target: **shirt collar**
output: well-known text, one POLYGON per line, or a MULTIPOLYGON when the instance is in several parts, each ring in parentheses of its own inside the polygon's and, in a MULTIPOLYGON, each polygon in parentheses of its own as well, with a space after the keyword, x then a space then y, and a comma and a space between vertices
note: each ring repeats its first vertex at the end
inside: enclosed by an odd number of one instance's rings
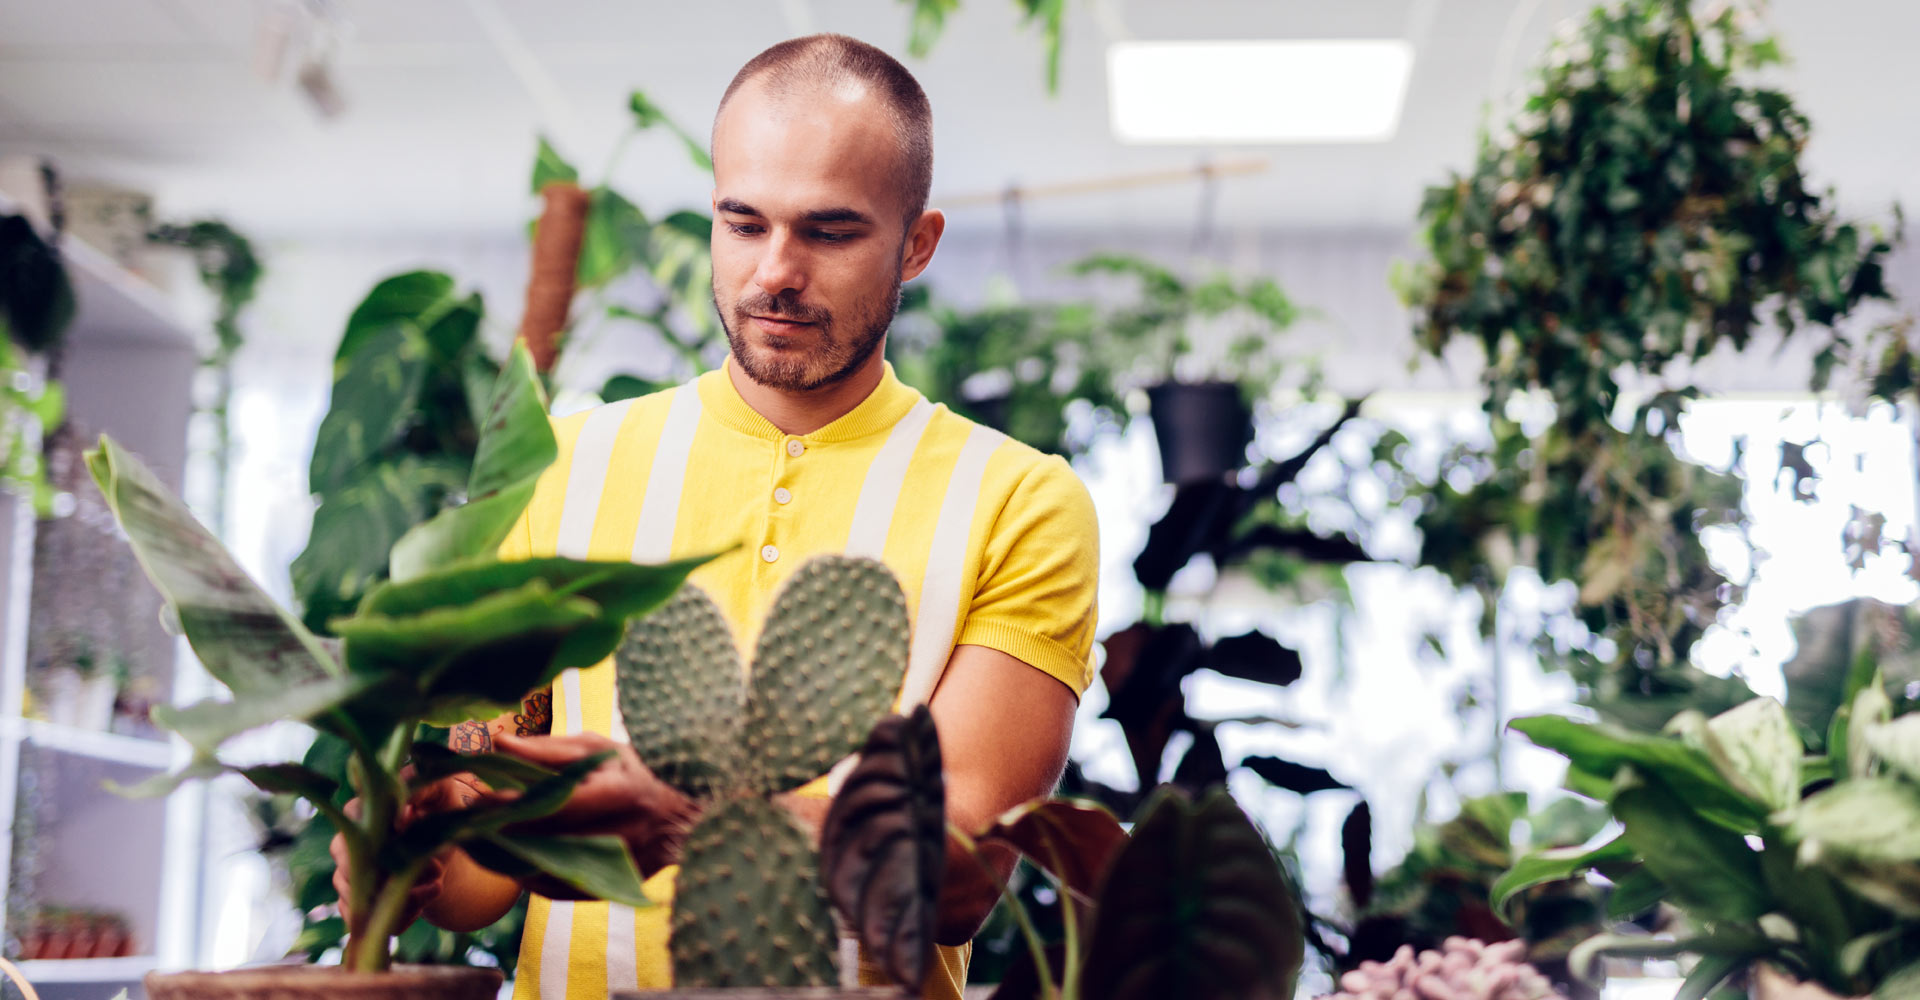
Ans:
MULTIPOLYGON (((882 379, 874 390, 849 412, 811 433, 799 436, 804 441, 826 443, 850 441, 889 430, 912 409, 922 395, 898 379, 890 362, 883 362, 882 379)), ((762 439, 777 441, 788 437, 743 399, 731 381, 727 370, 734 363, 729 355, 721 368, 702 374, 694 382, 704 409, 729 428, 762 439)))

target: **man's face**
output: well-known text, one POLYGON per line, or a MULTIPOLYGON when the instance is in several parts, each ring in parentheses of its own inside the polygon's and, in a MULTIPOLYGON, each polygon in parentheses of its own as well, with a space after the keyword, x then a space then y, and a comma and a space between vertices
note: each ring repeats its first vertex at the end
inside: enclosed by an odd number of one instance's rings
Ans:
POLYGON ((804 392, 839 382, 874 357, 898 306, 905 239, 897 138, 878 99, 859 88, 823 89, 771 99, 755 82, 737 91, 716 122, 713 143, 715 179, 712 255, 714 296, 736 364, 750 379, 775 389, 804 392))

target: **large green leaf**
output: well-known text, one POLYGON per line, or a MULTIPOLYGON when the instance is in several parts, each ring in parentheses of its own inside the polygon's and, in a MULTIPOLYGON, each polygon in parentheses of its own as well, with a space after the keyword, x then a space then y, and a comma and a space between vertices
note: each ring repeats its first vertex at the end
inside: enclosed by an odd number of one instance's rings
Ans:
POLYGON ((240 768, 239 772, 258 789, 269 794, 291 794, 305 799, 310 802, 331 803, 340 786, 338 780, 303 765, 294 763, 282 763, 240 768))
POLYGON ((297 683, 278 689, 255 689, 236 693, 232 701, 203 701, 184 707, 157 705, 151 710, 154 723, 177 733, 198 749, 210 753, 227 740, 240 733, 284 719, 308 720, 342 707, 377 684, 380 678, 339 674, 297 683))
POLYGON ((1514 720, 1509 726, 1537 744, 1567 756, 1574 767, 1594 776, 1613 776, 1627 764, 1661 781, 1682 795, 1694 809, 1725 825, 1747 828, 1763 821, 1767 813, 1766 807, 1738 791, 1720 775, 1704 751, 1687 745, 1680 739, 1632 732, 1602 723, 1586 723, 1559 716, 1540 716, 1514 720))
POLYGON ((578 180, 577 170, 562 158, 543 135, 538 141, 537 153, 531 176, 531 192, 537 196, 549 183, 572 183, 578 180))
POLYGON ((628 618, 650 611, 672 596, 692 570, 716 557, 718 553, 657 564, 580 560, 552 557, 507 561, 484 560, 440 570, 404 582, 383 584, 369 593, 361 614, 399 619, 429 611, 465 605, 493 593, 517 589, 539 580, 556 594, 586 598, 598 605, 608 617, 628 618))
POLYGON ((587 218, 577 265, 576 281, 580 288, 593 288, 605 284, 629 270, 647 245, 651 228, 639 207, 609 187, 600 187, 591 190, 587 218))
POLYGON ((1523 856, 1493 884, 1489 892, 1494 909, 1506 919, 1513 919, 1507 912, 1508 904, 1521 892, 1530 887, 1574 877, 1603 864, 1631 862, 1637 858, 1634 850, 1624 837, 1616 837, 1595 848, 1574 847, 1546 850, 1523 856))
POLYGON ((485 315, 484 299, 479 292, 473 292, 463 299, 452 300, 424 330, 424 339, 431 349, 437 365, 454 363, 471 351, 480 349, 479 337, 480 327, 485 315))
POLYGON ((918 704, 908 716, 888 715, 875 724, 860 752, 859 761, 833 799, 821 831, 820 884, 854 932, 870 960, 879 965, 893 982, 919 993, 934 959, 937 908, 946 866, 947 842, 943 775, 938 737, 929 709, 918 704))
POLYGON ((1867 734, 1876 727, 1889 721, 1892 717, 1893 703, 1886 693, 1883 677, 1876 671, 1871 682, 1856 693, 1849 706, 1845 723, 1845 741, 1848 773, 1857 778, 1870 777, 1878 771, 1879 758, 1868 743, 1867 734))
POLYGON ((468 486, 468 502, 413 528, 395 545, 390 558, 391 578, 402 581, 462 560, 493 553, 529 503, 537 478, 557 458, 557 446, 547 416, 544 395, 524 345, 517 344, 495 387, 468 486))
POLYGON ((1799 801, 1801 783, 1800 766, 1804 749, 1784 705, 1771 698, 1757 698, 1709 719, 1704 730, 1704 748, 1717 771, 1737 790, 1773 810, 1784 810, 1799 801))
POLYGON ((1630 770, 1620 778, 1610 807, 1625 828, 1623 838, 1652 872, 1668 885, 1672 897, 1691 913, 1710 920, 1750 921, 1771 909, 1757 855, 1741 835, 1710 822, 1698 814, 1695 804, 1654 778, 1630 770))
POLYGON ((488 594, 465 604, 451 605, 400 618, 366 613, 334 621, 334 627, 345 642, 342 655, 350 670, 357 672, 409 671, 423 678, 431 676, 447 660, 474 649, 510 640, 523 634, 558 632, 595 619, 602 609, 586 598, 555 593, 544 580, 535 579, 520 587, 488 594))
POLYGON ((313 635, 258 587, 212 534, 205 529, 151 471, 112 440, 103 436, 99 447, 86 454, 89 471, 126 534, 141 565, 169 605, 207 672, 238 694, 275 691, 339 674, 341 670, 313 635))
POLYGON ((654 905, 643 895, 641 877, 624 842, 612 836, 564 837, 535 837, 489 834, 466 843, 463 850, 480 865, 520 878, 535 871, 543 872, 590 896, 639 908, 654 905))
POLYGON ((373 334, 397 323, 410 323, 418 330, 427 329, 445 309, 453 307, 454 280, 443 272, 415 271, 393 276, 380 282, 355 309, 349 320, 336 353, 336 368, 357 353, 373 334))
POLYGON ((464 605, 450 606, 402 618, 362 615, 334 622, 345 642, 345 659, 351 671, 373 675, 405 674, 414 680, 407 695, 393 693, 387 706, 399 716, 420 716, 431 724, 446 725, 475 718, 487 718, 515 709, 528 692, 544 687, 565 668, 588 665, 611 652, 618 639, 620 623, 604 621, 601 608, 586 598, 557 594, 537 579, 519 588, 489 595, 464 605), (568 641, 582 631, 598 640, 583 647, 568 641))
POLYGON ((1223 788, 1193 805, 1179 792, 1163 792, 1150 803, 1127 845, 1118 853, 1103 884, 1080 995, 1108 1000, 1153 1000, 1176 996, 1193 1000, 1281 1000, 1290 996, 1305 951, 1300 905, 1290 889, 1268 844, 1223 788))
POLYGON ((1607 898, 1607 916, 1614 919, 1630 919, 1650 909, 1668 896, 1669 892, 1664 882, 1641 864, 1621 874, 1614 882, 1614 888, 1607 898))
POLYGON ((368 334, 365 348, 346 358, 334 381, 330 405, 317 433, 309 471, 309 488, 316 493, 338 489, 364 464, 389 447, 404 429, 415 411, 428 363, 428 344, 411 325, 397 322, 368 334))
POLYGON ((1862 742, 1869 751, 1910 780, 1920 781, 1920 714, 1910 714, 1885 723, 1871 724, 1861 727, 1862 742))
POLYGON ((1684 979, 1672 1000, 1704 1000, 1713 990, 1734 973, 1747 966, 1752 960, 1752 956, 1737 953, 1707 955, 1700 957, 1684 979))
POLYGON ((1862 895, 1905 916, 1920 916, 1920 788, 1896 778, 1868 778, 1841 782, 1803 801, 1787 826, 1788 836, 1799 844, 1801 862, 1832 873, 1862 895))
POLYGON ((368 589, 385 578, 391 548, 406 532, 439 509, 441 498, 456 493, 465 484, 467 464, 448 458, 427 458, 410 454, 363 468, 343 487, 325 494, 314 514, 309 543, 289 568, 295 597, 304 611, 303 622, 309 629, 326 630, 329 620, 353 612, 368 589))

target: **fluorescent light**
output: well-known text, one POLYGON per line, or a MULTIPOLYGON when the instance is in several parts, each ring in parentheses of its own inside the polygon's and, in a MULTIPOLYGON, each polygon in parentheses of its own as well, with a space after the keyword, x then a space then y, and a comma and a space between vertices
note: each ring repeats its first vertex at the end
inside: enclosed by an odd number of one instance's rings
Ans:
POLYGON ((1109 46, 1108 65, 1111 124, 1116 137, 1129 143, 1235 143, 1384 142, 1392 137, 1397 128, 1413 60, 1413 47, 1403 39, 1345 40, 1121 42, 1109 46))

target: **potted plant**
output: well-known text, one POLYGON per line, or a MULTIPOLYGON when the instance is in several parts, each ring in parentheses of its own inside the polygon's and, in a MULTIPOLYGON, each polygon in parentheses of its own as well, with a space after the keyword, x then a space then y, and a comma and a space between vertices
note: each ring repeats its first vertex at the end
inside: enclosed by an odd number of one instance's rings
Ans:
POLYGON ((557 810, 598 759, 553 772, 504 755, 459 756, 417 734, 419 727, 499 714, 566 668, 596 663, 620 642, 626 619, 662 603, 701 559, 656 566, 555 559, 503 562, 491 555, 530 497, 535 480, 557 453, 542 394, 524 350, 516 348, 493 393, 463 506, 443 512, 404 535, 390 554, 391 579, 372 589, 352 614, 332 622, 340 643, 323 642, 263 594, 221 546, 138 460, 107 438, 87 456, 89 469, 176 622, 209 673, 233 691, 230 700, 154 709, 155 721, 181 735, 195 751, 190 765, 125 791, 161 794, 183 781, 235 770, 266 792, 295 794, 329 817, 345 838, 352 863, 349 935, 342 969, 296 967, 149 975, 146 988, 155 998, 240 996, 271 987, 370 996, 491 996, 500 979, 496 969, 390 969, 390 939, 410 889, 438 850, 458 844, 483 864, 518 873, 536 869, 591 895, 645 906, 638 874, 618 839, 520 836, 511 825, 557 810), (282 719, 298 720, 343 739, 351 749, 350 783, 363 808, 357 819, 339 808, 335 780, 295 762, 232 768, 219 760, 220 745, 239 732, 282 719), (445 774, 471 772, 496 787, 521 790, 519 797, 432 816, 395 831, 395 818, 412 791, 445 774))
MULTIPOLYGON (((1132 279, 1138 286, 1138 298, 1128 305, 1089 312, 1082 320, 1096 324, 1097 334, 1090 338, 1090 356, 1133 359, 1110 375, 1117 390, 1145 389, 1167 481, 1176 484, 1217 481, 1246 463, 1246 447, 1252 442, 1251 402, 1267 394, 1288 364, 1277 349, 1276 338, 1303 314, 1275 282, 1265 277, 1239 283, 1224 274, 1193 283, 1142 257, 1098 253, 1068 266, 1071 274, 1132 279)), ((1310 369, 1306 383, 1318 381, 1310 369)))
POLYGON ((1507 907, 1519 892, 1544 881, 1597 871, 1615 883, 1611 913, 1628 916, 1665 903, 1683 918, 1670 934, 1601 934, 1575 947, 1571 964, 1580 972, 1601 955, 1698 956, 1678 998, 1698 1000, 1732 977, 1751 972, 1756 997, 1766 997, 1776 982, 1801 983, 1828 996, 1892 998, 1920 995, 1920 742, 1920 716, 1896 707, 1871 659, 1862 658, 1848 676, 1846 697, 1825 726, 1825 753, 1809 754, 1787 709, 1771 698, 1757 698, 1713 717, 1683 711, 1657 736, 1556 716, 1516 720, 1512 728, 1569 759, 1568 787, 1604 802, 1623 829, 1598 847, 1545 851, 1524 857, 1494 886, 1495 907, 1507 907))

